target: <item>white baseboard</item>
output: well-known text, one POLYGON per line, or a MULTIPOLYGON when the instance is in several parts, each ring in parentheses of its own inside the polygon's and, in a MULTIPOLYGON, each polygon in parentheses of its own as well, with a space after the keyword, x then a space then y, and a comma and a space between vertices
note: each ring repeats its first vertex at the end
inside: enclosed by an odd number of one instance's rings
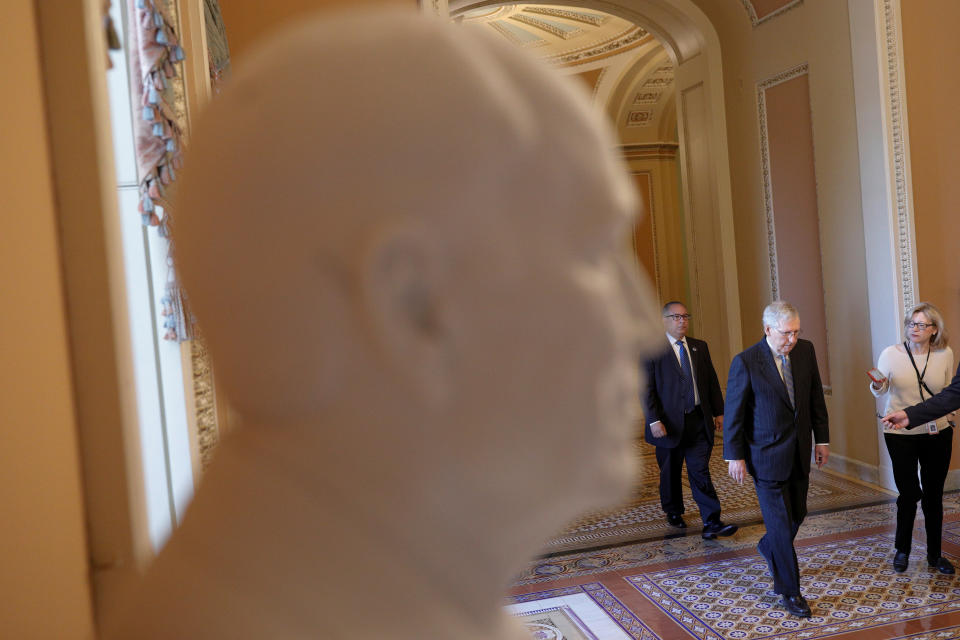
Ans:
MULTIPOLYGON (((825 465, 827 469, 859 480, 868 483, 876 485, 880 485, 880 475, 878 466, 865 463, 861 461, 838 454, 831 453, 825 465)), ((960 475, 958 475, 958 481, 960 481, 960 475)))
POLYGON ((948 472, 944 488, 945 491, 950 491, 960 489, 960 469, 953 469, 948 472))

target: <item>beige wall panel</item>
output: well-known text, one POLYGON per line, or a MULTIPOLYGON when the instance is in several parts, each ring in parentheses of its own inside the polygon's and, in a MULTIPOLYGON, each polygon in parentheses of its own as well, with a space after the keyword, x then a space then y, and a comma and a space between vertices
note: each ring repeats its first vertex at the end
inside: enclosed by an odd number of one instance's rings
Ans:
MULTIPOLYGON (((960 4, 954 0, 901 1, 902 30, 906 87, 906 103, 908 108, 917 264, 917 299, 933 302, 943 311, 955 354, 960 354, 960 255, 957 244, 960 231, 960 180, 956 174, 960 163, 960 122, 956 114, 956 106, 960 101, 960 76, 954 68, 960 59, 960 41, 955 34, 960 21, 960 4)), ((960 468, 960 457, 954 456, 950 468, 960 468)))
POLYGON ((791 301, 800 310, 804 335, 815 345, 822 380, 825 385, 830 384, 826 318, 821 260, 820 230, 817 200, 809 93, 808 74, 803 74, 764 90, 765 96, 773 222, 775 230, 779 297, 791 301))
POLYGON ((0 67, 0 83, 8 97, 0 107, 0 147, 6 151, 0 158, 3 228, 0 238, 0 288, 5 312, 0 315, 0 430, 0 504, 3 508, 3 524, 0 528, 0 562, 4 579, 0 579, 0 637, 23 639, 80 639, 92 637, 93 627, 75 417, 55 213, 33 0, 11 0, 4 4, 4 16, 0 26, 0 56, 9 63, 0 67))
POLYGON ((634 248, 638 263, 649 278, 655 285, 659 294, 657 260, 654 239, 654 220, 651 206, 653 194, 652 175, 647 172, 632 175, 639 195, 643 214, 640 217, 634 228, 634 248))
POLYGON ((233 64, 242 59, 254 42, 265 33, 287 22, 291 22, 301 18, 316 10, 352 7, 367 4, 374 6, 387 4, 410 7, 413 11, 419 8, 418 0, 271 0, 267 2, 260 0, 220 0, 220 7, 229 44, 233 64))
POLYGON ((644 260, 639 254, 645 244, 655 252, 649 262, 655 267, 656 280, 650 271, 660 303, 676 299, 686 303, 690 298, 690 287, 685 240, 683 212, 679 195, 678 170, 675 147, 667 147, 659 152, 633 148, 634 157, 628 157, 628 165, 645 202, 644 219, 637 226, 635 236, 639 261, 642 265, 644 260))
POLYGON ((684 178, 687 183, 685 208, 686 212, 686 245, 690 268, 691 298, 687 305, 694 317, 691 329, 695 334, 709 343, 719 377, 724 387, 730 363, 726 305, 721 247, 717 239, 721 237, 715 192, 710 178, 712 165, 710 156, 713 152, 707 133, 709 129, 707 97, 702 83, 681 90, 681 117, 682 161, 685 165, 684 178))

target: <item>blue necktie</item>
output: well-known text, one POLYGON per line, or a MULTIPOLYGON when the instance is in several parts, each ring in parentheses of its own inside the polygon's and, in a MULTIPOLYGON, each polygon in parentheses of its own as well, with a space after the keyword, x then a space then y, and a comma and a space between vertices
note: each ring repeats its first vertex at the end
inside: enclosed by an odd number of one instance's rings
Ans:
POLYGON ((780 355, 782 363, 783 377, 790 401, 792 407, 795 407, 794 383, 792 371, 792 367, 789 360, 786 355, 780 355))
POLYGON ((695 407, 695 396, 693 386, 693 378, 690 363, 682 340, 678 340, 676 343, 679 349, 679 355, 682 378, 684 413, 690 413, 695 407))

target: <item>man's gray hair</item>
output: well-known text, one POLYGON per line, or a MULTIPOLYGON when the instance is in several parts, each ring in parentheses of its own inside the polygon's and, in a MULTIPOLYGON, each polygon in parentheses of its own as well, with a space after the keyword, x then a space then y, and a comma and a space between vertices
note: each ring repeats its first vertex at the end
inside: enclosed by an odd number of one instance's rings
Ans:
POLYGON ((786 321, 795 318, 799 316, 797 309, 790 303, 783 300, 776 300, 767 305, 763 311, 762 318, 764 327, 772 327, 777 328, 781 321, 786 321))

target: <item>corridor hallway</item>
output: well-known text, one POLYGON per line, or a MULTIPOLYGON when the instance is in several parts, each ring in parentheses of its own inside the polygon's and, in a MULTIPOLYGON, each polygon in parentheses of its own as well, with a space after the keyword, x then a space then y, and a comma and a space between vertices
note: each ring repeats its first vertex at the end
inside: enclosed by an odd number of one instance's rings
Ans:
MULTIPOLYGON (((960 579, 933 572, 926 567, 922 518, 917 521, 909 569, 900 575, 891 568, 896 506, 892 494, 883 503, 838 507, 825 504, 818 508, 813 495, 823 479, 811 478, 810 513, 800 530, 796 543, 801 570, 801 587, 814 615, 805 620, 790 616, 779 606, 766 565, 755 546, 765 530, 758 517, 732 515, 731 502, 747 500, 745 496, 731 494, 716 469, 721 453, 715 449, 712 465, 726 520, 742 526, 734 537, 707 541, 700 538, 696 515, 686 486, 688 528, 638 542, 543 556, 522 569, 511 590, 507 605, 540 640, 696 639, 701 640, 758 639, 809 640, 828 638, 943 640, 960 637, 960 579)), ((960 494, 951 491, 944 499, 943 555, 955 563, 960 560, 960 494)), ((869 488, 831 473, 818 472, 835 483, 868 497, 869 488)), ((663 518, 658 505, 650 511, 650 527, 658 527, 663 518)), ((748 496, 754 492, 747 483, 739 490, 748 496)), ((869 499, 883 499, 879 489, 869 499)))

